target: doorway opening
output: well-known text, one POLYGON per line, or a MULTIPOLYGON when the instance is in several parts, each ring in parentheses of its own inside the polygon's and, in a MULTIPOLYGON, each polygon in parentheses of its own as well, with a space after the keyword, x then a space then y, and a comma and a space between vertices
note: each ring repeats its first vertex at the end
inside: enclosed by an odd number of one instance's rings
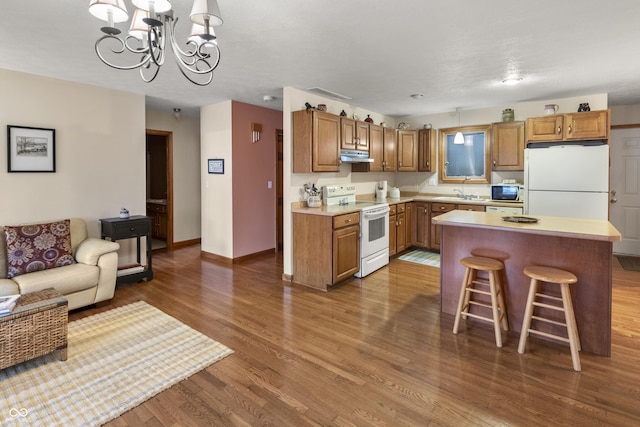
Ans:
POLYGON ((172 132, 153 130, 146 130, 146 215, 152 218, 152 250, 167 248, 171 249, 173 245, 173 185, 172 132))

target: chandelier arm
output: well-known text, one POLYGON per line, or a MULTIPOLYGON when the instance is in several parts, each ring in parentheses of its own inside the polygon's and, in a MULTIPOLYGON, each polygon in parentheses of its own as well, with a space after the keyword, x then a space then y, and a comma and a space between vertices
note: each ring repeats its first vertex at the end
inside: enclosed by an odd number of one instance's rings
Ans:
POLYGON ((149 53, 153 61, 158 68, 164 64, 165 50, 165 35, 155 27, 152 28, 150 28, 147 34, 147 41, 149 48, 149 53))
POLYGON ((179 46, 175 39, 175 28, 179 18, 167 17, 168 24, 167 26, 170 31, 168 35, 169 39, 176 61, 181 68, 183 67, 190 72, 196 74, 206 74, 211 73, 218 65, 220 61, 220 50, 217 44, 208 41, 198 46, 194 41, 187 41, 187 46, 194 46, 194 50, 183 51, 179 46), (216 58, 212 65, 206 60, 213 56, 204 50, 205 47, 214 49, 216 58), (207 63, 207 68, 200 70, 197 64, 201 62, 207 63))
POLYGON ((139 72, 141 77, 144 82, 149 83, 153 81, 159 73, 160 67, 152 61, 150 61, 148 65, 145 67, 140 67, 139 72), (151 68, 152 64, 156 66, 155 67, 153 73, 150 77, 146 77, 143 70, 147 69, 147 70, 151 68))
POLYGON ((127 50, 132 53, 145 53, 147 49, 139 49, 133 48, 125 41, 113 35, 104 35, 95 42, 95 50, 97 55, 102 62, 111 67, 120 70, 132 70, 143 66, 148 63, 151 58, 146 55, 143 55, 140 61, 131 65, 118 65, 111 62, 103 56, 100 50, 100 46, 102 42, 108 39, 117 41, 120 45, 120 48, 109 48, 113 53, 120 54, 127 50))

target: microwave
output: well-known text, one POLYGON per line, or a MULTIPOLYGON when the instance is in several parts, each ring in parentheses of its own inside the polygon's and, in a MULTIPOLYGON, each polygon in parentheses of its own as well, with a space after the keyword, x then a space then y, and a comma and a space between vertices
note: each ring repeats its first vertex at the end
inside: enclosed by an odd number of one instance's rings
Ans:
POLYGON ((524 188, 522 185, 514 184, 497 184, 491 186, 491 200, 496 201, 506 201, 519 202, 523 201, 524 192, 524 188))

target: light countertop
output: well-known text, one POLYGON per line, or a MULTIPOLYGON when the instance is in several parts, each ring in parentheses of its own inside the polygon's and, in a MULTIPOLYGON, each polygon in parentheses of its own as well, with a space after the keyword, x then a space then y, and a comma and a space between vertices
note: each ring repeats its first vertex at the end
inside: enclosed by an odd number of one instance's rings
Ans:
MULTIPOLYGON (((391 205, 400 203, 413 202, 450 203, 448 204, 470 204, 488 206, 524 207, 522 202, 499 202, 493 201, 487 198, 467 199, 458 198, 454 195, 451 196, 415 193, 417 194, 405 196, 398 198, 387 198, 381 202, 391 205)), ((307 207, 305 202, 294 202, 292 205, 292 212, 299 213, 322 215, 328 215, 332 216, 360 211, 361 206, 357 204, 327 206, 323 204, 322 206, 314 208, 307 207)), ((358 202, 376 202, 376 198, 358 198, 358 202)))
POLYGON ((531 215, 525 216, 539 219, 538 223, 517 223, 504 221, 502 217, 509 216, 503 213, 478 212, 472 211, 456 210, 433 217, 433 223, 437 225, 477 228, 493 229, 505 231, 583 239, 616 242, 622 239, 621 234, 609 221, 562 217, 531 215))

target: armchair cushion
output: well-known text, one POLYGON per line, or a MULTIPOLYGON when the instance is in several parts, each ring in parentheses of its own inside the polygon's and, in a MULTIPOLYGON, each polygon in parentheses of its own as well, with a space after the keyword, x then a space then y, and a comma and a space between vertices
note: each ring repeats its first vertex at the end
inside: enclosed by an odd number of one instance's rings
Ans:
POLYGON ((14 226, 4 226, 8 266, 7 278, 12 278, 27 273, 69 265, 75 263, 72 251, 70 231, 70 219, 46 223, 14 226))

